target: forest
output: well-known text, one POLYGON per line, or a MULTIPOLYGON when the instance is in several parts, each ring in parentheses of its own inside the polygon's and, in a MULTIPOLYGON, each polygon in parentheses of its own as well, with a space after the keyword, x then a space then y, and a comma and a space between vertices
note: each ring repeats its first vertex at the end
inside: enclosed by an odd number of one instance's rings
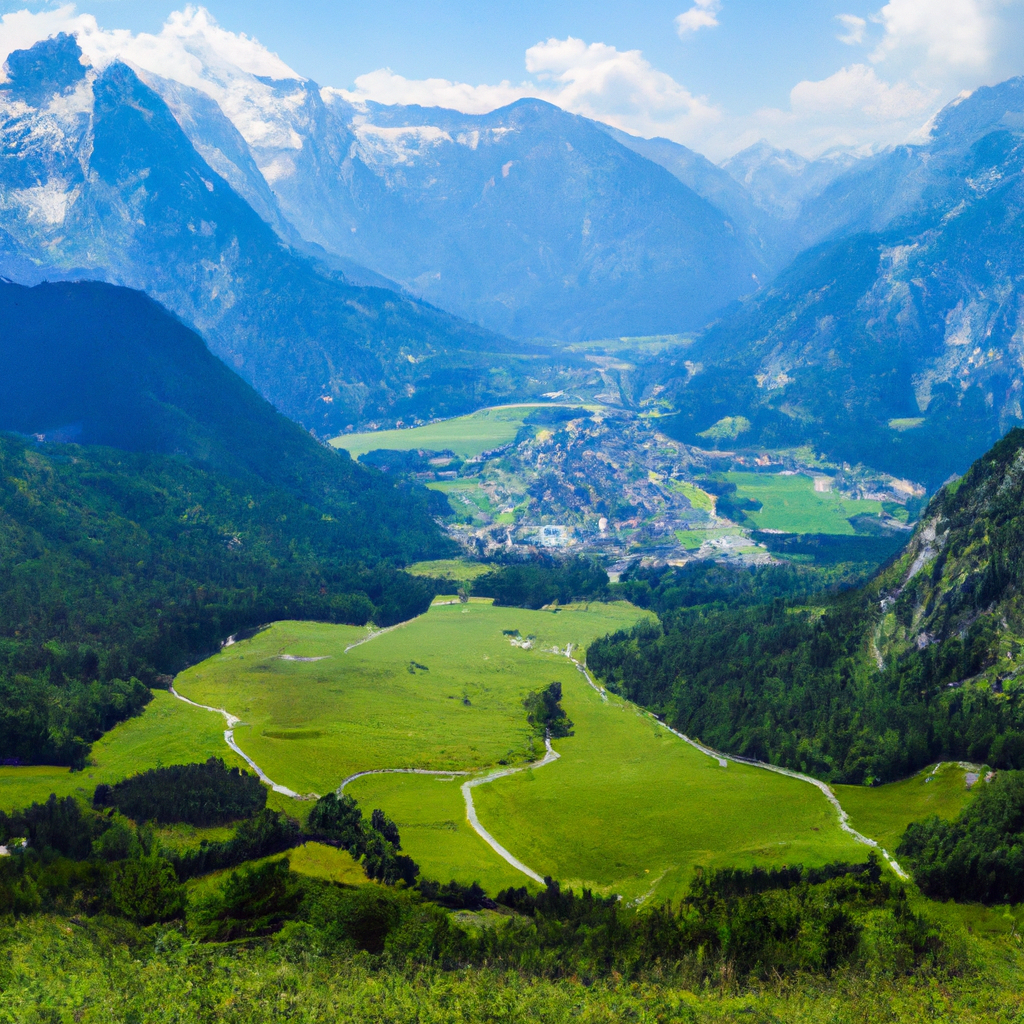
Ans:
POLYGON ((82 765, 91 743, 117 722, 138 712, 148 700, 148 687, 165 685, 173 673, 213 651, 228 635, 275 619, 302 618, 334 622, 390 624, 423 612, 435 592, 433 583, 395 568, 395 551, 421 554, 448 550, 429 518, 427 492, 409 492, 391 500, 392 515, 404 505, 408 536, 397 527, 395 548, 382 544, 372 507, 385 497, 372 487, 352 497, 369 508, 342 528, 335 517, 286 490, 218 474, 175 457, 72 445, 38 445, 9 435, 0 435, 0 750, 6 763, 82 765), (363 533, 351 526, 365 521, 363 533))
POLYGON ((791 767, 833 782, 868 783, 898 779, 938 759, 965 759, 1002 768, 1024 768, 1024 704, 1017 689, 997 679, 964 686, 991 667, 1021 632, 1020 595, 1024 586, 1024 475, 1021 470, 1024 430, 1012 431, 955 483, 940 490, 921 517, 941 533, 941 544, 923 572, 910 565, 923 543, 920 530, 910 549, 865 586, 837 594, 778 593, 800 576, 757 570, 743 584, 713 590, 714 603, 699 604, 688 588, 654 585, 642 577, 620 584, 659 612, 659 624, 648 622, 594 642, 587 651, 588 664, 609 687, 663 716, 671 725, 719 749, 791 767), (895 640, 884 644, 884 656, 871 650, 884 605, 891 611, 895 640))

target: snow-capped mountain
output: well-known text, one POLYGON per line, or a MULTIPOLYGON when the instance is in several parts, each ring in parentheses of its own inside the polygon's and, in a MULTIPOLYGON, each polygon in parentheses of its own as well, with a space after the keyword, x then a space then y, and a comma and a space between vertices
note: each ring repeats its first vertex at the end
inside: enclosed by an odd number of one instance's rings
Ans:
POLYGON ((198 152, 282 237, 294 244, 296 235, 369 268, 435 304, 514 336, 567 338, 674 332, 699 328, 724 304, 755 289, 772 265, 744 225, 657 165, 618 143, 594 123, 538 101, 524 101, 479 117, 446 110, 351 104, 343 93, 308 81, 256 42, 219 29, 202 8, 172 15, 159 36, 101 32, 88 18, 78 23, 77 38, 90 64, 101 69, 117 56, 162 97, 198 152))
MULTIPOLYGON (((473 369, 507 342, 389 290, 356 287, 304 258, 287 244, 195 149, 166 104, 125 64, 116 60, 99 69, 87 65, 74 38, 62 34, 8 56, 6 81, 0 87, 0 270, 12 277, 93 277, 144 290, 199 330, 214 350, 284 412, 323 434, 337 433, 353 422, 407 415, 433 416, 478 405, 488 381, 473 369), (425 392, 419 383, 433 375, 435 383, 425 392)), ((240 134, 216 110, 192 103, 208 133, 210 157, 227 171, 224 160, 247 176, 249 194, 272 222, 279 219, 273 194, 261 184, 240 134)))

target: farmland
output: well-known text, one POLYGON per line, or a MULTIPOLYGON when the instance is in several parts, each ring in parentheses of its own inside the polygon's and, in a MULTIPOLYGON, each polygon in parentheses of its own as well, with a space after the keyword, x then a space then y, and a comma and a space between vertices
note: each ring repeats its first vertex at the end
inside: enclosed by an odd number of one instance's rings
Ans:
POLYGON ((471 458, 512 441, 523 424, 524 419, 536 405, 518 405, 483 409, 471 414, 419 427, 342 435, 333 439, 331 445, 348 451, 353 459, 375 449, 452 451, 461 458, 471 458))
POLYGON ((736 485, 739 497, 759 502, 763 507, 758 511, 747 512, 747 516, 759 529, 780 531, 789 533, 851 535, 855 533, 848 517, 862 514, 879 516, 883 510, 880 502, 847 498, 831 490, 817 490, 813 479, 803 474, 761 474, 741 472, 726 473, 728 481, 736 485))

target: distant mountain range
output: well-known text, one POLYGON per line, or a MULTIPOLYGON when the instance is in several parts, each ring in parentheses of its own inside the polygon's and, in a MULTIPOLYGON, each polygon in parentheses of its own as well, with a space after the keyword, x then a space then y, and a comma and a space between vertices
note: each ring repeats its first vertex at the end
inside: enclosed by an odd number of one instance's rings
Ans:
POLYGON ((868 464, 935 484, 963 469, 1009 427, 1022 421, 1024 310, 1021 306, 1024 256, 1020 243, 1024 194, 1024 78, 982 89, 942 111, 928 147, 902 147, 864 162, 833 181, 814 201, 821 210, 828 198, 847 220, 852 231, 803 253, 771 285, 708 330, 667 375, 681 413, 668 428, 680 438, 725 448, 745 444, 775 447, 808 443, 838 459, 868 464), (715 431, 714 424, 728 417, 734 427, 715 431))
MULTIPOLYGON (((5 143, 0 156, 0 272, 27 284, 44 278, 93 277, 144 290, 201 332, 213 350, 286 414, 324 435, 336 434, 352 423, 407 416, 431 418, 502 400, 508 393, 510 342, 395 291, 351 284, 348 278, 287 243, 196 151, 162 99, 125 64, 116 61, 100 72, 83 67, 75 40, 62 35, 9 55, 7 80, 0 88, 0 124, 5 143)), ((244 144, 224 118, 219 121, 229 139, 244 149, 244 144)), ((264 213, 272 214, 274 197, 264 188, 264 213)))
POLYGON ((677 437, 704 446, 809 444, 831 456, 936 483, 963 467, 1021 415, 1018 315, 1019 134, 1024 125, 1024 79, 1015 79, 954 102, 935 118, 930 142, 862 157, 838 151, 814 161, 759 143, 719 166, 665 139, 640 139, 531 99, 476 117, 445 109, 358 104, 300 77, 274 78, 245 71, 198 37, 187 41, 190 85, 115 62, 100 70, 87 67, 73 38, 58 36, 11 55, 0 93, 0 272, 17 281, 89 276, 142 289, 174 311, 280 410, 325 437, 355 426, 421 420, 559 389, 557 363, 570 357, 559 341, 691 333, 695 342, 644 370, 676 415, 665 424, 677 437), (719 421, 749 426, 732 434, 719 421))

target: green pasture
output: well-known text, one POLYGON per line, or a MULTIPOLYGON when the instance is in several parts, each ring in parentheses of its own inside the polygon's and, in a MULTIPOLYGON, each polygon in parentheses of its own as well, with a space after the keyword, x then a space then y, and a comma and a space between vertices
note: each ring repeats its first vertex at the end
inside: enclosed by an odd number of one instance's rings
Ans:
POLYGON ((512 441, 522 426, 526 416, 538 406, 529 404, 482 409, 471 414, 419 427, 342 435, 331 440, 331 446, 347 450, 353 459, 370 451, 379 449, 398 450, 426 449, 435 451, 450 450, 462 458, 470 458, 512 441))
POLYGON ((882 510, 880 501, 848 499, 833 491, 815 491, 813 479, 802 474, 790 475, 731 472, 726 475, 728 480, 737 486, 738 497, 759 501, 763 507, 758 512, 746 512, 747 517, 759 528, 802 534, 854 535, 855 531, 847 519, 858 514, 880 515, 882 510))
POLYGON ((686 497, 693 509, 706 511, 714 514, 715 504, 715 498, 694 484, 686 481, 670 481, 668 485, 669 489, 686 497))
POLYGON ((955 818, 971 800, 973 791, 966 788, 965 770, 954 761, 940 764, 933 774, 930 767, 907 779, 876 787, 838 785, 831 788, 850 817, 850 823, 855 829, 876 840, 887 850, 894 853, 908 824, 933 815, 948 819, 955 818))
POLYGON ((468 583, 492 570, 493 566, 461 559, 442 559, 438 560, 418 562, 407 567, 406 571, 413 575, 448 580, 459 583, 468 583))
POLYGON ((730 763, 726 768, 682 741, 635 707, 611 696, 605 703, 580 675, 564 691, 563 705, 575 725, 575 735, 554 743, 562 758, 551 765, 504 778, 473 790, 478 816, 492 835, 532 869, 575 887, 584 886, 636 900, 677 898, 683 895, 695 867, 746 866, 757 864, 821 864, 838 859, 861 862, 868 851, 839 828, 835 811, 814 786, 775 773, 730 763))
POLYGON ((89 763, 85 770, 73 773, 66 768, 46 766, 0 767, 0 809, 7 810, 46 800, 51 792, 61 796, 75 794, 91 800, 96 784, 117 782, 131 774, 166 765, 204 761, 212 756, 222 757, 227 765, 245 767, 244 762, 226 746, 223 736, 225 724, 222 716, 188 705, 164 691, 155 691, 151 702, 140 715, 116 726, 93 745, 89 763))
POLYGON ((481 514, 492 517, 497 513, 497 509, 486 491, 474 480, 454 480, 427 483, 427 487, 445 494, 451 507, 456 515, 472 515, 475 521, 481 521, 481 514))
MULTIPOLYGON (((345 792, 355 797, 367 814, 375 807, 381 807, 398 824, 403 850, 413 857, 426 877, 443 882, 455 879, 469 883, 476 880, 492 895, 509 886, 539 888, 528 878, 506 863, 473 831, 467 820, 461 786, 466 778, 459 776, 429 776, 402 774, 381 774, 361 777, 348 785, 345 792)), ((474 795, 487 787, 475 787, 474 795)))
POLYGON ((564 657, 538 654, 536 648, 587 644, 597 637, 635 622, 643 613, 625 602, 548 612, 494 607, 487 601, 473 601, 465 605, 434 606, 424 615, 345 652, 345 648, 368 634, 364 628, 282 621, 247 641, 237 643, 178 676, 175 685, 180 693, 199 703, 226 708, 243 720, 234 731, 238 743, 273 780, 301 793, 327 793, 350 774, 369 769, 411 767, 434 769, 482 768, 504 760, 514 763, 532 758, 531 740, 522 705, 524 695, 574 671, 564 657), (515 629, 524 637, 533 635, 534 652, 514 647, 502 631, 515 629), (282 660, 282 655, 323 659, 315 661, 282 660))

